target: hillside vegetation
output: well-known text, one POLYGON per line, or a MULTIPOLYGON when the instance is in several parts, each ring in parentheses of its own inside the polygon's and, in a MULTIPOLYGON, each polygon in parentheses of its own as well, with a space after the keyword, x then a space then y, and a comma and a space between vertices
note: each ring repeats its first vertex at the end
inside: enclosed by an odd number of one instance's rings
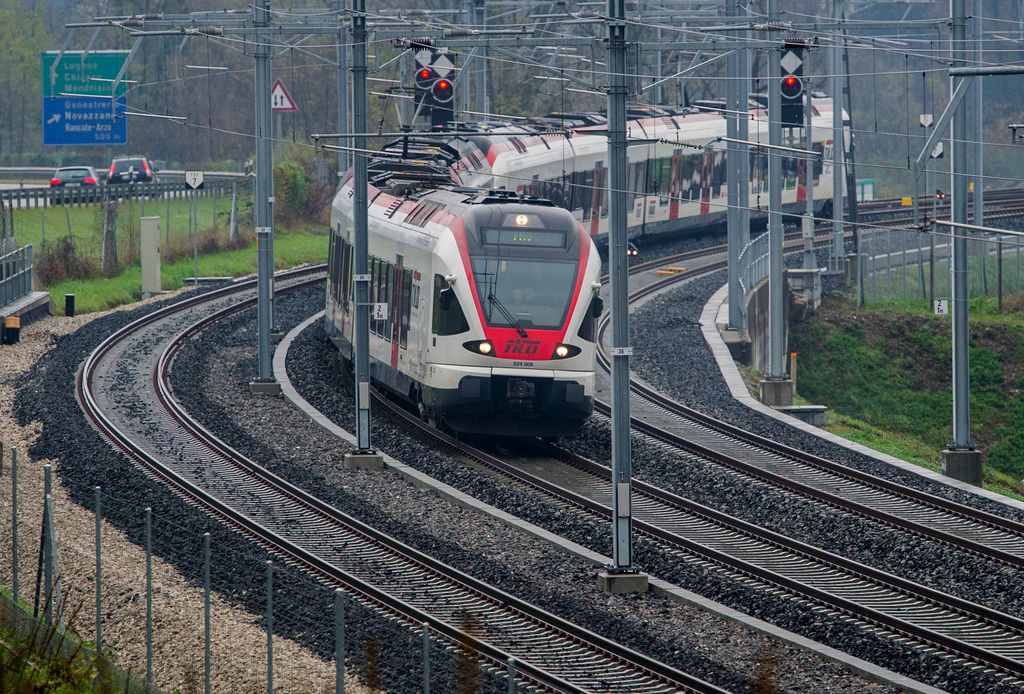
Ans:
MULTIPOLYGON (((844 298, 832 297, 811 320, 793 326, 790 348, 799 353, 798 390, 803 398, 830 407, 830 430, 932 469, 939 468, 941 450, 951 440, 951 325, 948 316, 931 316, 921 310, 892 305, 860 309, 844 298)), ((1024 301, 1018 299, 1011 310, 1001 315, 982 311, 980 302, 972 307, 970 360, 972 437, 985 454, 985 487, 1024 498, 1024 301)))

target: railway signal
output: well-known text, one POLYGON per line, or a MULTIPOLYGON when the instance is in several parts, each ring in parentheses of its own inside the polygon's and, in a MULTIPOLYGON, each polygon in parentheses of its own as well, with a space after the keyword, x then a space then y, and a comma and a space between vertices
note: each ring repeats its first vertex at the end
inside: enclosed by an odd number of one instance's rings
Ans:
POLYGON ((804 108, 803 103, 804 85, 802 80, 803 72, 803 52, 806 46, 801 42, 786 41, 784 45, 780 62, 780 78, 778 86, 782 97, 781 102, 781 121, 784 126, 791 127, 801 127, 804 122, 804 108))

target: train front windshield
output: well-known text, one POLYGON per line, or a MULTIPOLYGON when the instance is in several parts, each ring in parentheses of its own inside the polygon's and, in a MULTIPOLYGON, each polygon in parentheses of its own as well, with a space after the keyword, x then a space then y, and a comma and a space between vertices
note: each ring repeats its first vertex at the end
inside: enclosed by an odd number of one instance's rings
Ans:
POLYGON ((501 257, 486 256, 472 258, 473 272, 484 316, 489 326, 546 329, 561 329, 567 313, 575 284, 578 262, 569 262, 531 258, 501 257))

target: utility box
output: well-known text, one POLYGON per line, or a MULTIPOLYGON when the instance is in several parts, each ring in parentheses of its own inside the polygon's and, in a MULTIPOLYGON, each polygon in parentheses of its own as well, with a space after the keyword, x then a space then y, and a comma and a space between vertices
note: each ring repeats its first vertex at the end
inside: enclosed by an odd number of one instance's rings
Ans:
POLYGON ((159 217, 141 217, 140 233, 141 255, 141 284, 142 298, 148 298, 162 291, 161 282, 161 251, 160 244, 161 234, 159 217))

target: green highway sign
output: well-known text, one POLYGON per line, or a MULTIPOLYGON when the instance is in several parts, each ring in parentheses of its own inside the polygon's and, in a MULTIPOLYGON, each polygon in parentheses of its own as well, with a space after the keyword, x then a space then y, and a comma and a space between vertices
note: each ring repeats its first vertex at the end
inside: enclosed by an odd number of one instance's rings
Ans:
MULTIPOLYGON (((86 53, 82 51, 64 51, 57 63, 58 51, 48 51, 41 54, 42 97, 59 97, 65 94, 111 97, 112 83, 122 68, 128 55, 128 51, 99 50, 86 53)), ((125 83, 118 84, 117 96, 123 96, 125 92, 125 83)))

